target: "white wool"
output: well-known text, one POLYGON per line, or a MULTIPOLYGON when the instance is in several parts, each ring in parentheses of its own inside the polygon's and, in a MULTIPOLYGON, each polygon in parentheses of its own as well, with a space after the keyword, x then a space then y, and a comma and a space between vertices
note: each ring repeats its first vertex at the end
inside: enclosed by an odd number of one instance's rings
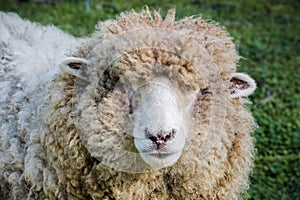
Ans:
MULTIPOLYGON (((11 182, 13 188, 17 188, 18 181, 15 180, 21 180, 21 173, 24 163, 25 158, 26 167, 24 173, 25 177, 35 180, 39 185, 32 186, 37 190, 42 187, 42 177, 41 170, 43 167, 41 158, 33 158, 38 154, 35 152, 42 152, 40 148, 38 131, 42 122, 36 121, 39 110, 41 110, 47 102, 45 86, 49 83, 59 71, 59 63, 66 57, 65 55, 72 47, 80 42, 80 40, 71 36, 52 26, 43 26, 21 19, 17 14, 0 12, 0 111, 0 172, 5 178, 11 182), (14 162, 14 170, 4 163, 11 163, 14 162), (25 142, 31 144, 27 149, 23 149, 25 142), (7 151, 3 152, 4 148, 7 151)), ((21 197, 16 196, 17 199, 21 197)))
MULTIPOLYGON (((114 36, 108 34, 119 27, 106 26, 98 31, 99 37, 95 35, 83 43, 81 39, 74 38, 52 26, 43 26, 23 20, 14 14, 7 14, 0 12, 0 199, 83 199, 87 198, 100 199, 116 198, 131 199, 172 199, 194 198, 205 197, 236 197, 242 188, 247 185, 247 178, 252 157, 252 139, 247 135, 251 130, 252 117, 246 111, 230 108, 232 102, 226 102, 229 106, 220 104, 224 86, 211 92, 201 77, 193 73, 193 68, 185 64, 187 59, 193 64, 209 66, 202 71, 210 77, 213 83, 217 78, 208 72, 212 69, 215 74, 219 70, 210 57, 215 49, 219 55, 224 51, 216 49, 224 46, 213 44, 210 51, 199 46, 192 37, 171 40, 167 38, 180 38, 180 31, 163 31, 157 28, 154 34, 147 34, 148 30, 144 29, 114 36), (111 94, 104 94, 114 87, 114 70, 128 69, 134 65, 138 66, 143 59, 147 60, 149 52, 150 63, 156 59, 152 51, 140 51, 142 59, 135 59, 135 53, 129 54, 110 71, 103 68, 119 60, 124 53, 137 47, 146 50, 149 45, 157 49, 171 49, 169 53, 174 54, 172 49, 179 43, 185 44, 178 54, 183 58, 177 61, 177 55, 173 61, 182 67, 171 66, 186 79, 174 84, 172 80, 152 79, 149 88, 141 85, 139 73, 144 72, 154 75, 153 71, 143 67, 138 73, 129 73, 123 76, 125 82, 133 83, 134 94, 123 92, 127 85, 122 88, 115 87, 111 94), (144 146, 136 144, 137 149, 133 148, 132 139, 121 129, 126 128, 130 113, 138 117, 133 118, 134 124, 128 124, 129 128, 136 125, 136 138, 147 139, 146 143, 133 141, 139 144, 151 145, 147 152, 155 156, 154 159, 137 154, 135 150, 142 154, 144 146), (241 119, 245 121, 245 133, 232 128, 234 123, 227 123, 224 118, 237 119, 234 113, 226 113, 231 110, 240 112, 244 115, 241 119), (186 138, 188 130, 200 136, 200 139, 187 139, 189 145, 184 149, 180 146, 186 138), (165 167, 159 172, 155 170, 140 174, 126 174, 129 159, 130 172, 141 172, 149 167, 147 163, 154 169, 165 167), (87 88, 80 96, 81 88, 74 88, 77 78, 85 80, 78 82, 84 85, 88 82, 87 88), (172 159, 162 161, 163 153, 164 149, 172 159), (126 101, 129 95, 137 99, 131 102, 126 101), (104 102, 95 107, 97 97, 104 102), (215 102, 210 102, 212 94, 216 94, 215 102), (203 126, 193 127, 194 123, 203 123, 203 126), (195 116, 202 116, 204 120, 195 120, 195 116), (82 70, 87 65, 92 72, 82 70), (67 53, 75 48, 76 54, 67 53), (195 87, 196 91, 184 91, 195 87), (161 150, 157 147, 161 144, 165 145, 161 150), (184 152, 179 162, 175 161, 184 152), (211 186, 219 187, 215 192, 211 186), (196 108, 191 115, 190 108, 196 108), (152 135, 145 133, 145 127, 152 135), (117 116, 115 109, 122 115, 117 116), (118 95, 125 100, 121 102, 118 95), (94 89, 99 86, 100 92, 94 89), (177 88, 181 82, 183 87, 177 88), (66 58, 65 54, 73 56, 66 58), (82 64, 79 69, 76 64, 82 64), (249 145, 244 148, 239 148, 244 145, 249 145), (211 152, 211 157, 205 158, 211 152), (107 33, 100 33, 106 29, 107 33), (103 75, 99 81, 99 74, 103 75), (192 154, 186 152, 191 150, 192 154)), ((235 69, 235 63, 238 57, 229 39, 216 29, 211 32, 213 39, 219 33, 229 45, 227 58, 231 57, 226 65, 233 64, 232 68, 225 65, 224 78, 235 69)), ((232 94, 240 92, 251 78, 236 73, 235 77, 242 77, 242 83, 238 82, 231 90, 232 94)), ((164 23, 168 26, 173 23, 175 11, 171 9, 164 23)), ((136 28, 149 22, 150 13, 146 13, 148 17, 138 16, 143 23, 135 23, 136 28)), ((168 78, 178 78, 177 74, 165 69, 168 78)), ((156 61, 165 63, 163 57, 169 56, 161 51, 156 51, 164 55, 156 61)), ((196 24, 183 21, 177 25, 187 23, 185 27, 192 27, 196 24)), ((222 57, 215 56, 215 62, 223 62, 222 57)), ((255 82, 251 82, 247 86, 255 86, 255 82)), ((136 14, 132 13, 134 23, 136 14)))
POLYGON ((58 66, 59 62, 63 59, 67 49, 73 45, 76 39, 69 35, 52 26, 43 27, 39 25, 21 19, 16 14, 8 13, 10 14, 0 13, 0 28, 1 60, 1 64, 5 66, 5 59, 14 60, 8 65, 14 65, 14 68, 7 66, 11 69, 14 69, 16 74, 20 77, 22 81, 29 83, 25 89, 28 93, 34 91, 40 82, 48 81, 57 73, 59 68, 54 66, 58 66), (10 59, 6 56, 12 57, 10 59))

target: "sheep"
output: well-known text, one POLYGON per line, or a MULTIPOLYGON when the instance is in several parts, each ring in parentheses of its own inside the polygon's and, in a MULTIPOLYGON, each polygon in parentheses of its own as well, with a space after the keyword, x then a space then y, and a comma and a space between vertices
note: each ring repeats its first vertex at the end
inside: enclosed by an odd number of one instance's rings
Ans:
POLYGON ((70 36, 52 26, 45 27, 20 19, 17 15, 1 13, 1 47, 1 76, 0 183, 0 195, 5 199, 242 199, 242 193, 248 188, 254 153, 254 140, 252 134, 256 127, 255 121, 245 105, 251 102, 246 97, 254 92, 256 86, 255 82, 248 74, 236 72, 236 66, 239 59, 235 46, 226 30, 215 23, 194 16, 175 21, 175 10, 169 10, 164 19, 157 11, 150 12, 147 8, 139 12, 132 11, 123 13, 115 20, 107 20, 98 23, 95 33, 88 38, 81 39, 70 36))

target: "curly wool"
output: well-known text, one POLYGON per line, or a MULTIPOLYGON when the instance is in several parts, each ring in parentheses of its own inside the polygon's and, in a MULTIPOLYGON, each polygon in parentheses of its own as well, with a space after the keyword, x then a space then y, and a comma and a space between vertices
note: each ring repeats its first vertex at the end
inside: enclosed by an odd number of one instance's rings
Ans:
MULTIPOLYGON (((13 187, 14 191, 10 198, 71 199, 240 199, 242 192, 246 190, 253 160, 253 139, 250 134, 255 129, 255 123, 249 111, 242 106, 247 102, 241 98, 230 98, 229 91, 231 77, 235 70, 239 57, 227 32, 217 25, 198 18, 190 17, 175 22, 175 10, 170 10, 164 20, 157 12, 150 13, 147 9, 140 13, 132 12, 122 14, 117 20, 110 20, 98 23, 98 29, 92 37, 85 40, 72 55, 91 61, 91 65, 85 66, 85 72, 89 78, 89 83, 62 72, 53 82, 48 90, 49 96, 46 109, 42 116, 46 122, 36 133, 28 132, 31 142, 9 147, 25 150, 25 160, 14 164, 1 160, 1 167, 7 176, 0 176, 1 184, 0 194, 8 198, 10 194, 5 188, 13 187), (137 163, 142 165, 126 166, 128 155, 122 151, 135 152, 133 140, 127 132, 132 131, 132 127, 127 125, 129 120, 128 84, 145 81, 162 74, 166 75, 180 88, 187 90, 200 87, 203 94, 199 93, 192 114, 193 132, 180 158, 175 165, 155 171, 147 170, 142 173, 132 173, 117 170, 130 167, 147 168, 139 156, 135 157, 137 163), (114 159, 120 162, 112 168, 108 166, 114 159), (18 168, 18 179, 12 179, 13 173, 18 168), (120 82, 124 88, 117 87, 120 82), (107 140, 114 146, 108 145, 107 140)), ((42 123, 43 119, 35 119, 42 123)))
MULTIPOLYGON (((43 176, 46 157, 45 152, 40 142, 40 133, 44 126, 42 111, 48 102, 47 95, 47 88, 55 75, 59 72, 59 68, 57 67, 67 52, 66 47, 71 47, 81 41, 73 37, 52 26, 43 26, 21 19, 17 14, 0 12, 0 183, 0 193, 1 199, 19 199, 34 198, 37 191, 42 191, 43 185, 43 176)), ((44 195, 40 196, 42 200, 44 195)))

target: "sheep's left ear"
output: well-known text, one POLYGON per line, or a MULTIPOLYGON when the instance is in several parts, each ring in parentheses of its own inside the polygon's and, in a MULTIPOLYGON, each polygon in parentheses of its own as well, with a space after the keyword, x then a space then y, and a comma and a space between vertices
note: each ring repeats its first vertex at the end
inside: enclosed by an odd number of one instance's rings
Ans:
POLYGON ((88 81, 88 78, 84 71, 83 66, 86 65, 84 66, 90 65, 90 62, 87 60, 82 58, 72 57, 67 57, 69 58, 64 59, 59 66, 63 72, 70 74, 74 76, 83 80, 88 81))
POLYGON ((230 81, 232 84, 230 88, 229 87, 230 91, 231 98, 236 98, 240 97, 247 96, 253 93, 256 88, 256 84, 254 80, 248 75, 244 73, 235 73, 231 79, 230 81))

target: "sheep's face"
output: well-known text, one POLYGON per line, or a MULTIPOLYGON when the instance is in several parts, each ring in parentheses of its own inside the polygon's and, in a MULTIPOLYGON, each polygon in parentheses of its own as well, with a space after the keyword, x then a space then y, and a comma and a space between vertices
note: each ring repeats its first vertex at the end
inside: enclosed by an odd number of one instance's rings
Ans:
MULTIPOLYGON (((214 41, 216 52, 213 50, 209 51, 210 44, 205 42, 207 38, 198 39, 197 30, 191 31, 181 31, 154 27, 144 29, 140 28, 117 34, 118 30, 111 31, 96 39, 101 41, 95 45, 95 38, 86 43, 89 48, 80 49, 77 57, 68 58, 60 65, 63 71, 72 75, 75 85, 72 100, 75 116, 74 124, 80 136, 81 140, 91 155, 103 163, 118 170, 134 172, 140 172, 151 169, 157 169, 173 165, 182 155, 195 140, 198 145, 196 149, 197 159, 204 155, 211 150, 218 134, 222 127, 226 112, 223 104, 232 104, 232 99, 250 95, 255 90, 255 82, 245 74, 235 73, 235 63, 238 58, 233 47, 228 39, 222 43, 214 41), (219 64, 227 59, 231 59, 224 67, 219 64), (216 115, 218 120, 213 120, 216 115), (221 44, 225 47, 218 47, 221 44)), ((226 33, 218 32, 218 37, 226 36, 226 33)), ((114 29, 109 24, 108 29, 114 29)), ((190 28, 195 27, 194 22, 190 28)))
POLYGON ((183 92, 177 89, 167 77, 160 77, 151 80, 151 81, 138 87, 134 86, 134 90, 130 96, 130 111, 133 117, 134 125, 133 133, 135 145, 141 156, 145 162, 155 169, 173 165, 180 156, 185 144, 186 138, 189 133, 191 124, 188 124, 188 120, 190 118, 191 108, 196 96, 196 91, 183 92))
MULTIPOLYGON (((186 77, 179 72, 173 73, 174 70, 179 71, 180 65, 173 66, 146 64, 135 66, 124 63, 130 58, 122 57, 120 61, 109 67, 103 72, 96 71, 94 74, 86 72, 83 69, 92 64, 85 60, 77 58, 72 58, 63 63, 61 66, 64 71, 77 77, 75 82, 74 111, 77 117, 75 121, 75 125, 80 135, 83 142, 91 154, 106 164, 113 165, 114 168, 123 168, 120 170, 132 170, 137 167, 134 171, 142 171, 149 169, 158 169, 173 165, 180 157, 189 139, 192 138, 193 131, 192 109, 199 91, 194 81, 193 77, 186 77), (109 151, 115 151, 116 157, 110 158, 105 158, 109 151)), ((143 51, 135 53, 142 55, 143 51)))
MULTIPOLYGON (((232 78, 235 83, 219 81, 220 77, 210 73, 210 66, 208 61, 204 64, 198 63, 197 74, 193 64, 189 65, 187 61, 178 60, 179 63, 170 64, 168 60, 162 64, 149 63, 134 65, 132 59, 142 57, 153 56, 148 50, 139 50, 128 57, 124 56, 117 62, 103 70, 99 69, 92 71, 88 71, 88 66, 97 66, 97 62, 92 63, 86 60, 78 58, 67 59, 61 66, 64 71, 76 77, 75 81, 74 112, 77 117, 74 123, 83 143, 92 156, 99 159, 103 163, 119 170, 135 172, 140 172, 151 169, 158 169, 173 165, 180 158, 182 154, 194 140, 199 140, 199 155, 203 155, 210 150, 213 144, 207 142, 207 138, 214 136, 213 131, 222 129, 222 122, 214 120, 213 116, 219 114, 218 118, 223 119, 225 114, 223 105, 217 102, 230 101, 230 98, 238 98, 250 94, 255 88, 255 82, 245 74, 236 73, 232 78), (210 83, 221 83, 212 87, 210 83)), ((172 58, 172 52, 165 57, 172 58)), ((208 139, 214 142, 216 138, 208 139)))

